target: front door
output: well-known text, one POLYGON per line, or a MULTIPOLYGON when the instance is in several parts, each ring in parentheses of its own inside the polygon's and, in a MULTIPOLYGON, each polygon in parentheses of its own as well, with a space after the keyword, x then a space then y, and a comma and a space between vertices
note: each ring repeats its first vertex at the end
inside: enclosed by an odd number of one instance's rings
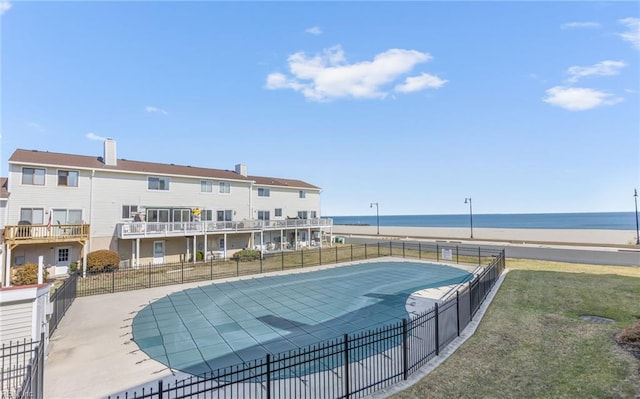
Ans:
POLYGON ((71 247, 56 247, 55 252, 55 266, 63 267, 64 266, 69 266, 71 257, 71 247))
POLYGON ((163 264, 164 262, 165 249, 165 245, 164 241, 154 241, 153 246, 153 264, 163 264))

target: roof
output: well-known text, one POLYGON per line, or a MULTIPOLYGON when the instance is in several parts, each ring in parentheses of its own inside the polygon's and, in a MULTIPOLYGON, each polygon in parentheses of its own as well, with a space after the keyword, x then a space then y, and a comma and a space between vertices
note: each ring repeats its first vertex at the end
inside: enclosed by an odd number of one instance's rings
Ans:
POLYGON ((58 166, 111 171, 142 173, 164 175, 172 175, 243 181, 250 182, 254 181, 259 184, 267 184, 277 186, 316 189, 320 188, 299 180, 253 176, 244 176, 231 170, 213 169, 190 166, 147 162, 118 159, 116 166, 105 165, 101 157, 95 157, 35 150, 17 149, 9 159, 9 163, 17 163, 58 166))
POLYGON ((248 176, 249 179, 254 181, 256 184, 261 185, 280 186, 300 188, 319 189, 319 187, 310 184, 303 181, 298 180, 278 178, 257 176, 248 176))
POLYGON ((0 199, 5 199, 9 197, 9 194, 7 190, 7 186, 8 178, 6 177, 0 177, 0 199))

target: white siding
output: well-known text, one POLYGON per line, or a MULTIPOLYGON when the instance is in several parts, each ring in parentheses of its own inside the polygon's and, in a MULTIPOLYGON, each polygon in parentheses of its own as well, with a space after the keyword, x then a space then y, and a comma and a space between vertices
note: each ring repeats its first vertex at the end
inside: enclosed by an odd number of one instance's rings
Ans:
POLYGON ((33 303, 29 299, 24 301, 5 303, 0 303, 0 330, 2 336, 0 340, 3 343, 19 340, 28 339, 32 338, 32 323, 33 313, 32 315, 33 303))
POLYGON ((297 217, 299 211, 308 211, 310 216, 311 211, 316 211, 318 217, 320 217, 320 194, 319 190, 292 188, 287 188, 271 186, 265 186, 255 185, 253 191, 253 203, 254 213, 253 218, 257 220, 257 211, 269 211, 271 220, 285 219, 288 217, 293 218, 297 217), (258 196, 258 187, 269 188, 270 192, 270 197, 265 197, 258 196), (275 208, 282 208, 282 217, 275 217, 275 208), (307 193, 305 198, 299 198, 299 190, 303 190, 307 193))
MULTIPOLYGON (((9 171, 9 188, 11 205, 8 210, 7 225, 15 225, 19 222, 21 208, 43 208, 46 213, 51 209, 81 209, 86 223, 89 216, 90 192, 90 172, 71 168, 46 168, 45 186, 22 185, 22 171, 23 165, 10 164, 9 171), (75 170, 79 171, 78 187, 58 187, 57 182, 57 173, 59 169, 64 170, 75 170)), ((47 224, 47 220, 43 220, 43 224, 47 224)))

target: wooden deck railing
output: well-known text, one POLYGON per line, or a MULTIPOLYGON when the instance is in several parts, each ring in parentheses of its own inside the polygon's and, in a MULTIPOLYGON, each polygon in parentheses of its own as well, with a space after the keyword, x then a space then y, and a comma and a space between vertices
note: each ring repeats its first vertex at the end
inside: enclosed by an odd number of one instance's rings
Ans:
POLYGON ((9 242, 50 242, 61 241, 84 240, 88 238, 90 231, 90 224, 67 224, 65 225, 54 225, 50 226, 44 225, 9 225, 5 226, 4 235, 5 240, 9 242))

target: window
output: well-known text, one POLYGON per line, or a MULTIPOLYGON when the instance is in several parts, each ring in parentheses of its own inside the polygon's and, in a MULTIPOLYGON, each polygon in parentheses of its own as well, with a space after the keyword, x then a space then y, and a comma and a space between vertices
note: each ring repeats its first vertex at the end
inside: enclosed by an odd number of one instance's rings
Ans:
POLYGON ((159 190, 168 191, 169 189, 169 178, 163 177, 162 178, 158 177, 149 177, 148 180, 148 189, 151 190, 159 190))
POLYGON ((311 211, 310 214, 311 218, 313 219, 317 218, 317 212, 315 211, 311 211))
POLYGON ((258 196, 261 197, 269 197, 270 195, 270 189, 268 188, 258 188, 258 196))
POLYGON ((146 217, 146 221, 149 222, 156 222, 165 223, 169 222, 169 209, 147 209, 146 217))
POLYGON ((21 208, 20 213, 20 221, 28 222, 33 225, 34 224, 43 224, 44 216, 44 208, 21 208))
POLYGON ((268 211, 258 211, 258 220, 270 220, 270 212, 268 211))
POLYGON ((232 221, 232 215, 233 211, 231 210, 220 210, 218 211, 217 212, 217 221, 232 221))
POLYGON ((191 221, 191 217, 192 211, 189 209, 173 209, 173 222, 187 222, 191 221))
POLYGON ((213 221, 213 211, 211 210, 201 210, 200 216, 200 220, 203 221, 213 221))
POLYGON ((274 211, 275 218, 276 217, 282 217, 282 208, 276 208, 274 211))
POLYGON ((298 218, 303 219, 308 219, 308 215, 307 211, 299 211, 298 214, 298 218))
POLYGON ((230 183, 228 182, 220 182, 219 185, 219 193, 223 193, 226 194, 230 193, 230 183))
POLYGON ((306 198, 306 192, 304 190, 300 190, 299 193, 299 198, 306 198))
POLYGON ((225 247, 225 242, 224 238, 220 238, 219 241, 219 249, 224 249, 225 247))
POLYGON ((22 184, 29 185, 45 185, 45 169, 27 168, 22 168, 22 184))
POLYGON ((123 205, 122 208, 122 219, 130 219, 134 218, 138 211, 138 209, 137 205, 123 205))
POLYGON ((59 170, 58 173, 58 186, 78 187, 78 182, 79 172, 75 171, 59 170))
POLYGON ((73 224, 78 224, 82 223, 82 210, 72 209, 52 209, 52 224, 60 225, 73 224))
POLYGON ((213 182, 208 180, 202 180, 201 183, 201 192, 206 193, 212 193, 213 191, 213 182))

